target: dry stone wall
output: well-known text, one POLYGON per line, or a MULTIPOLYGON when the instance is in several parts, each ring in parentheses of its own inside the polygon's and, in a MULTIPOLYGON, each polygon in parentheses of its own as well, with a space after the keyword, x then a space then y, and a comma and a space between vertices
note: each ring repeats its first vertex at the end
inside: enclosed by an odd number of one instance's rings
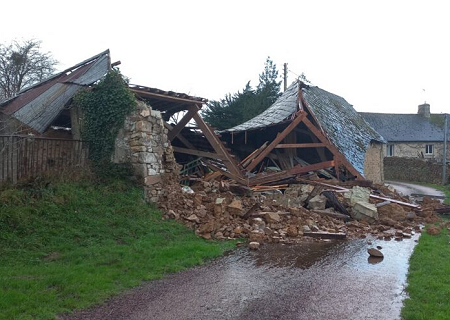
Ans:
POLYGON ((168 131, 164 126, 164 122, 160 112, 152 109, 148 104, 138 100, 136 109, 126 118, 124 126, 120 131, 115 144, 115 153, 112 159, 118 163, 131 163, 136 177, 140 182, 144 184, 147 199, 153 202, 157 202, 165 193, 169 184, 178 184, 179 167, 174 157, 173 150, 167 135, 168 131))
MULTIPOLYGON (((417 182, 437 183, 438 184, 442 182, 442 163, 436 161, 416 158, 416 159, 411 158, 393 157, 386 157, 384 160, 384 174, 386 180, 395 180, 417 182)), ((450 165, 447 165, 447 182, 450 174, 450 165)))

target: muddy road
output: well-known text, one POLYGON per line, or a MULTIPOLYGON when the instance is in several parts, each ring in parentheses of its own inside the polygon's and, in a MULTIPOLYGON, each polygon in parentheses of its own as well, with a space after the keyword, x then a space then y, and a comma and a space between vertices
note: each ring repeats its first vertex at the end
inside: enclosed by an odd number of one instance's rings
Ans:
POLYGON ((412 239, 385 241, 372 240, 373 244, 368 246, 367 239, 339 242, 306 243, 297 245, 265 245, 258 251, 249 251, 244 248, 236 250, 206 265, 173 275, 161 280, 149 282, 138 288, 129 291, 97 307, 74 314, 63 319, 127 319, 131 320, 156 319, 162 320, 183 319, 360 319, 399 319, 402 301, 405 297, 404 289, 409 259, 418 238, 416 234, 412 239), (381 245, 385 258, 381 261, 371 261, 366 248, 381 245))

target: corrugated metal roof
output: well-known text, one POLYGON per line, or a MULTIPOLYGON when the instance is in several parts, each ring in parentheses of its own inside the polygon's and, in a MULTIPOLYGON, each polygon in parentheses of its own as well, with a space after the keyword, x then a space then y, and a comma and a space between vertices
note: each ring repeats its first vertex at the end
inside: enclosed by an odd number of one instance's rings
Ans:
MULTIPOLYGON (((376 113, 359 112, 361 116, 378 132, 388 141, 397 142, 432 142, 443 141, 443 125, 440 126, 432 122, 431 119, 425 117, 418 114, 398 114, 376 113)), ((444 114, 431 114, 432 118, 444 117, 444 114)), ((443 118, 441 122, 444 123, 443 118)), ((450 129, 450 122, 449 124, 449 131, 450 129)))
POLYGON ((311 111, 317 119, 331 141, 353 166, 358 172, 364 175, 364 164, 366 151, 371 141, 373 140, 384 143, 386 142, 381 135, 374 130, 354 109, 344 98, 331 93, 317 87, 306 87, 302 89, 303 95, 311 111))
POLYGON ((294 113, 298 110, 297 102, 298 96, 298 89, 299 83, 296 81, 287 88, 287 89, 275 102, 275 103, 263 112, 255 117, 239 125, 229 129, 223 131, 226 132, 236 132, 256 129, 265 127, 277 124, 285 120, 294 113))
POLYGON ((110 65, 109 50, 105 51, 90 58, 43 81, 21 91, 14 97, 0 104, 1 112, 5 114, 10 115, 29 127, 40 133, 44 132, 58 115, 67 103, 79 89, 83 86, 89 85, 99 80, 108 72, 110 65))

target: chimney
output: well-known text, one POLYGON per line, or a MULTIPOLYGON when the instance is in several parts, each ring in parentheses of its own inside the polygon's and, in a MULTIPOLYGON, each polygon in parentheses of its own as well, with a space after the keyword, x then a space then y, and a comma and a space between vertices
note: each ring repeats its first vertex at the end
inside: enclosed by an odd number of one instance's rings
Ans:
POLYGON ((424 117, 429 118, 430 118, 430 105, 426 103, 425 103, 418 106, 418 114, 424 117))

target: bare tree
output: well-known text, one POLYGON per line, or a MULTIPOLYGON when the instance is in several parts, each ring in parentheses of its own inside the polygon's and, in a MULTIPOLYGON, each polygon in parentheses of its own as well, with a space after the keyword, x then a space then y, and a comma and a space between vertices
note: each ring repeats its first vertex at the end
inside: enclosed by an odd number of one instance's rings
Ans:
POLYGON ((13 41, 8 45, 0 44, 0 101, 12 97, 18 92, 24 88, 41 81, 49 76, 53 73, 58 62, 54 59, 50 53, 41 52, 41 41, 33 39, 22 41, 13 41))

